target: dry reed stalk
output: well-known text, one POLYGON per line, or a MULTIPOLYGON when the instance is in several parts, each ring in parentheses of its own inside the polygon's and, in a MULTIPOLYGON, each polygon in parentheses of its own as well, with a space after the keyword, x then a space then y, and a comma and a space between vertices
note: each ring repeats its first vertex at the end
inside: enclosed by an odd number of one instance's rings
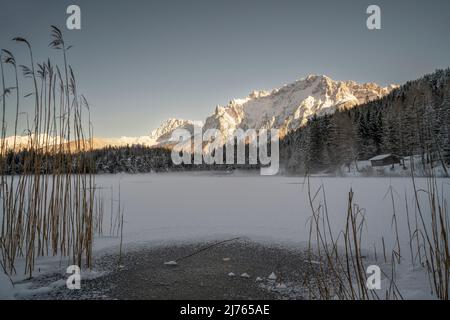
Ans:
MULTIPOLYGON (((362 252, 363 232, 366 223, 364 210, 354 203, 354 194, 351 189, 348 195, 347 215, 345 228, 339 232, 338 237, 334 238, 330 225, 329 216, 327 210, 326 201, 322 199, 323 204, 318 202, 317 195, 322 190, 322 196, 326 197, 323 184, 315 194, 312 194, 308 178, 308 194, 312 215, 309 220, 310 238, 308 249, 310 264, 310 272, 303 281, 308 288, 310 298, 319 299, 369 300, 380 299, 376 291, 368 289, 366 284, 367 280, 365 269, 364 256, 362 252)), ((391 277, 391 284, 385 295, 390 299, 403 299, 395 283, 395 279, 383 272, 386 278, 391 277)))
POLYGON ((26 45, 29 55, 29 66, 21 65, 24 77, 32 79, 33 93, 35 104, 34 120, 31 129, 27 120, 28 145, 20 150, 16 150, 20 105, 19 85, 16 62, 11 52, 7 50, 2 50, 1 63, 2 87, 2 119, 5 119, 7 96, 12 90, 5 87, 4 65, 9 64, 14 68, 16 97, 16 104, 14 128, 14 139, 12 147, 6 145, 6 122, 2 124, 0 161, 2 212, 0 241, 2 245, 0 249, 2 263, 10 274, 16 272, 14 266, 16 257, 23 257, 25 261, 25 273, 32 277, 36 258, 45 255, 54 255, 69 256, 72 264, 91 266, 94 225, 95 184, 90 156, 92 148, 92 133, 89 106, 86 99, 78 95, 75 74, 68 62, 67 55, 70 46, 66 47, 61 31, 52 25, 52 48, 61 50, 64 63, 63 74, 58 66, 53 66, 50 59, 41 64, 35 64, 31 45, 26 39, 17 37, 12 40, 26 45), (89 124, 88 136, 85 136, 83 108, 88 110, 89 124), (16 159, 20 154, 21 158, 19 174, 16 174, 16 159))

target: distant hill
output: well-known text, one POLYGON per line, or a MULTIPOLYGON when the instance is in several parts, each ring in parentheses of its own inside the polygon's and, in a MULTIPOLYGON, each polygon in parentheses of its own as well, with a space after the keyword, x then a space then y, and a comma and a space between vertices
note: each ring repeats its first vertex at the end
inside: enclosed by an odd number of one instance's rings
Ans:
POLYGON ((334 114, 321 117, 316 116, 309 119, 307 125, 289 134, 282 140, 281 149, 281 156, 285 170, 292 172, 303 172, 332 171, 344 164, 348 165, 357 160, 366 160, 378 154, 391 153, 403 156, 420 155, 423 165, 430 164, 442 165, 450 162, 450 69, 440 70, 416 80, 408 82, 382 98, 362 104, 349 110, 340 110, 334 114))

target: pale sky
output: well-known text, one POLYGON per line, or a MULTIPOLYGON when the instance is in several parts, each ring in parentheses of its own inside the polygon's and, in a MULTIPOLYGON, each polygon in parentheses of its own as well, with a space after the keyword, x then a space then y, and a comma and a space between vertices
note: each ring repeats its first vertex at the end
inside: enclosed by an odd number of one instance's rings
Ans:
POLYGON ((450 18, 450 0, 417 1, 413 0, 380 1, 376 0, 319 0, 309 1, 291 0, 166 0, 162 1, 50 0, 0 0, 0 47, 15 51, 19 65, 28 63, 22 47, 10 41, 13 36, 25 36, 32 44, 38 61, 43 61, 49 56, 54 57, 59 53, 48 48, 50 24, 62 27, 67 42, 75 46, 70 51, 70 60, 77 73, 79 89, 91 102, 96 135, 112 137, 148 135, 151 130, 170 117, 203 120, 214 111, 216 105, 225 104, 231 99, 244 97, 253 90, 275 88, 310 74, 325 74, 336 80, 354 80, 360 82, 375 82, 381 85, 404 82, 415 79, 438 68, 450 67, 450 18), (65 28, 66 6, 77 3, 81 8, 82 30, 70 31, 65 28), (371 31, 366 28, 366 8, 371 4, 378 4, 382 11, 382 30, 371 31))

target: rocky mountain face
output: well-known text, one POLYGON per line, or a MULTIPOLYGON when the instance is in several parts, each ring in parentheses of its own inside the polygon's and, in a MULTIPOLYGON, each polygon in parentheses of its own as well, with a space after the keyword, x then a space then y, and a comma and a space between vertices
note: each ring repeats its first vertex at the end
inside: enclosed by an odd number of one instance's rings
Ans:
POLYGON ((161 126, 151 132, 150 137, 156 144, 168 141, 171 137, 173 131, 177 129, 183 129, 188 130, 192 135, 194 131, 194 125, 198 125, 193 122, 194 121, 171 118, 163 122, 161 126))
POLYGON ((220 130, 225 137, 238 128, 245 129, 266 129, 275 128, 280 129, 282 134, 296 129, 305 124, 310 116, 315 115, 319 116, 333 113, 340 108, 350 108, 369 101, 378 99, 388 94, 398 86, 381 87, 374 83, 359 84, 353 81, 335 81, 326 76, 311 75, 293 83, 271 91, 254 91, 247 98, 234 100, 225 106, 218 106, 213 114, 206 119, 204 129, 216 128, 220 130))

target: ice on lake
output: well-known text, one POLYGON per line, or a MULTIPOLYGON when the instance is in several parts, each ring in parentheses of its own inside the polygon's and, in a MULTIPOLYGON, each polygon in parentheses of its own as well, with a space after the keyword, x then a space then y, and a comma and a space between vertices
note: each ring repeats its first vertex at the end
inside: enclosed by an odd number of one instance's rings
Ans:
MULTIPOLYGON (((210 173, 169 173, 165 174, 143 174, 135 175, 125 174, 96 176, 96 183, 105 201, 105 214, 104 229, 108 229, 108 217, 111 188, 112 186, 115 206, 118 201, 118 192, 120 183, 120 202, 124 209, 124 243, 156 241, 173 241, 204 238, 221 238, 231 236, 243 236, 254 240, 291 242, 295 243, 308 241, 309 234, 308 221, 312 213, 308 195, 308 185, 304 177, 290 177, 280 176, 266 177, 255 175, 225 175, 210 173)), ((389 190, 391 186, 399 228, 400 238, 405 241, 409 240, 406 218, 405 194, 408 201, 410 219, 414 219, 415 205, 412 178, 352 178, 312 177, 309 182, 312 196, 322 184, 325 192, 320 191, 315 200, 315 204, 327 205, 332 227, 336 233, 344 228, 348 203, 348 194, 351 188, 354 193, 354 202, 364 209, 367 222, 366 238, 368 246, 381 241, 382 236, 388 244, 393 242, 392 221, 393 207, 389 190)), ((441 195, 449 199, 450 193, 450 185, 448 179, 441 179, 437 181, 441 195)), ((416 189, 427 189, 427 180, 423 178, 416 178, 416 189)), ((426 216, 428 205, 425 194, 422 194, 421 205, 426 216)), ((109 243, 97 237, 96 248, 101 248, 109 243)))

